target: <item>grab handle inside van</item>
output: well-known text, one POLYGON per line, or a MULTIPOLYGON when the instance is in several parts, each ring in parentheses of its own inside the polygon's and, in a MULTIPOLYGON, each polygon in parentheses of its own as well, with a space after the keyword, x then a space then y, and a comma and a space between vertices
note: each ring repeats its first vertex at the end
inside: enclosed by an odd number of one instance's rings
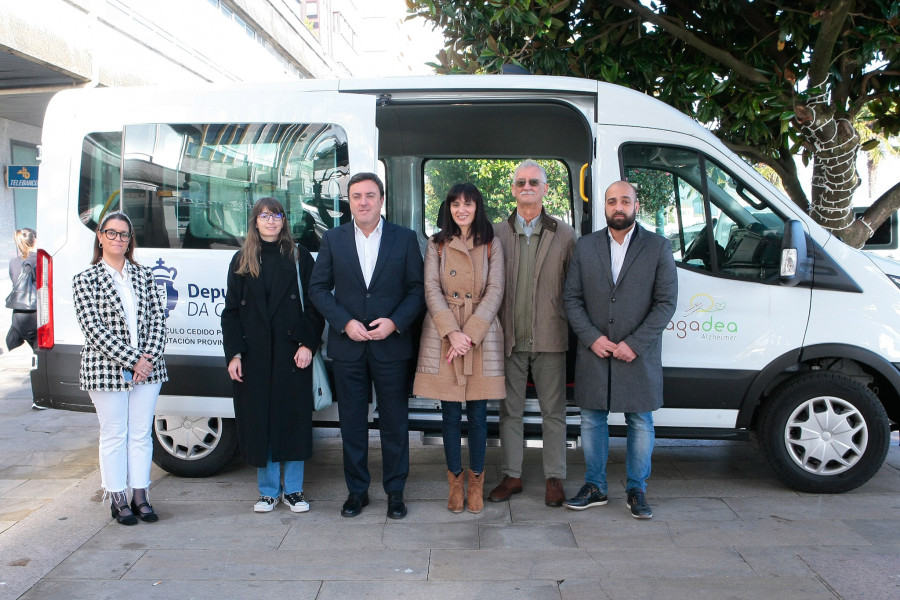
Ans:
POLYGON ((805 272, 808 268, 807 261, 806 235, 802 223, 797 220, 791 220, 786 223, 782 243, 782 248, 780 266, 780 281, 783 286, 794 286, 805 278, 805 272))
POLYGON ((579 184, 579 190, 580 196, 584 202, 589 202, 589 198, 586 193, 586 190, 589 186, 587 182, 587 175, 589 167, 589 163, 585 163, 582 167, 580 171, 579 184))

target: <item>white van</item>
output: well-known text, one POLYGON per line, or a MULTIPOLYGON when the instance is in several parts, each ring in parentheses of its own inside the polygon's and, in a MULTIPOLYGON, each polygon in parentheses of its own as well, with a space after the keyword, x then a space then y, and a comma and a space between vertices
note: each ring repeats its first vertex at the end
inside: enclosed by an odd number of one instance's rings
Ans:
MULTIPOLYGON (((168 296, 166 358, 171 380, 162 388, 154 430, 156 462, 175 474, 195 476, 214 473, 231 459, 236 447, 231 390, 221 348, 220 317, 228 263, 245 233, 250 205, 261 196, 276 196, 287 208, 294 237, 315 253, 323 231, 347 220, 346 181, 353 172, 381 170, 386 177, 386 218, 418 231, 423 248, 444 189, 434 189, 463 165, 493 165, 528 157, 547 161, 557 175, 555 212, 582 234, 605 227, 602 192, 611 181, 627 178, 639 185, 643 222, 670 238, 679 273, 678 309, 664 335, 665 406, 655 414, 657 436, 745 440, 755 431, 771 466, 784 482, 804 492, 840 492, 860 486, 879 469, 887 452, 891 429, 900 417, 900 265, 853 250, 821 228, 695 121, 658 101, 627 89, 582 79, 507 75, 316 81, 230 87, 86 89, 61 92, 49 104, 43 134, 39 210, 39 349, 32 381, 36 402, 49 407, 91 411, 88 395, 78 390, 79 354, 83 340, 72 308, 71 279, 88 264, 93 233, 103 212, 121 208, 134 220, 139 262, 152 267, 168 296)), ((410 396, 410 428, 439 431, 439 402, 410 396)), ((539 433, 540 411, 532 398, 525 423, 530 434, 539 433)), ((569 434, 577 439, 580 422, 576 406, 568 407, 569 434)), ((491 209, 504 217, 512 203, 504 193, 491 209)), ((334 424, 335 407, 318 419, 334 424)), ((623 434, 622 419, 612 422, 614 433, 623 434)), ((377 402, 372 402, 371 419, 377 421, 377 402)), ((508 171, 498 182, 508 187, 508 171)))

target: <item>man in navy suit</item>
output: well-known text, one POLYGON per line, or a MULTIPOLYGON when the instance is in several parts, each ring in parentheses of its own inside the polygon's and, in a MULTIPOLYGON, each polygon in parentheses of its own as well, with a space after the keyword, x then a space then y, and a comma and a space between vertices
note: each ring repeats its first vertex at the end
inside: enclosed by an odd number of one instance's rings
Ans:
POLYGON ((401 520, 407 513, 403 493, 409 469, 407 368, 414 351, 411 327, 424 308, 423 261, 415 232, 383 220, 384 185, 374 173, 359 173, 351 177, 348 187, 349 202, 353 221, 325 233, 310 281, 310 298, 329 323, 328 354, 333 362, 343 448, 344 473, 349 494, 340 514, 345 517, 356 517, 369 502, 368 437, 368 407, 373 384, 376 392, 383 461, 383 487, 388 496, 388 517, 401 520))

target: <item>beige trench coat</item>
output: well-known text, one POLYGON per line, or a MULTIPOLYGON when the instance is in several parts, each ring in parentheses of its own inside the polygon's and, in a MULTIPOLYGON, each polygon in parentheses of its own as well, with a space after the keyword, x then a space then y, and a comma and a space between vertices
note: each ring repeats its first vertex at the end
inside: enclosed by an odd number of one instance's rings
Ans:
POLYGON ((425 257, 425 298, 428 311, 424 321, 414 385, 414 394, 446 401, 500 399, 505 397, 503 332, 497 314, 502 300, 504 285, 504 263, 502 247, 495 237, 488 253, 487 244, 472 248, 472 241, 455 237, 440 250, 433 241, 429 241, 425 257), (473 347, 465 356, 456 358, 448 364, 446 358, 451 346, 447 337, 452 331, 461 331, 472 339, 473 347))

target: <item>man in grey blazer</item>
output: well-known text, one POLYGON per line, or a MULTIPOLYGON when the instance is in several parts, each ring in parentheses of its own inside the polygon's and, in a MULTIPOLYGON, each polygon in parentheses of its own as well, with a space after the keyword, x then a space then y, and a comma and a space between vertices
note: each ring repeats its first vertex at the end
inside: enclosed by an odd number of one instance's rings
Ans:
POLYGON ((575 380, 575 400, 581 411, 581 431, 586 467, 585 483, 578 494, 563 504, 578 511, 607 503, 606 465, 609 451, 608 415, 610 411, 625 413, 627 428, 626 461, 626 504, 635 519, 650 519, 653 513, 645 498, 646 480, 650 476, 654 433, 652 412, 663 405, 663 376, 661 358, 662 334, 674 312, 677 298, 677 274, 669 242, 665 238, 634 224, 639 205, 635 188, 627 181, 612 183, 605 193, 605 211, 608 227, 578 240, 568 272, 563 297, 569 322, 578 339, 575 380))

